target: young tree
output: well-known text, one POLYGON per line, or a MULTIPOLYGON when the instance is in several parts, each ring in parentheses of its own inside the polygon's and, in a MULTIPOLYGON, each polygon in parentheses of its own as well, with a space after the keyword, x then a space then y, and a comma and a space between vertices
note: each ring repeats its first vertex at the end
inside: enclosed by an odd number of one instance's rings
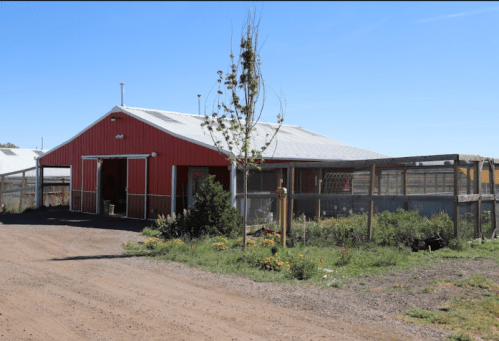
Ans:
POLYGON ((261 64, 260 47, 258 41, 260 18, 255 18, 254 11, 248 10, 248 14, 242 30, 239 54, 237 58, 231 50, 229 70, 224 77, 222 71, 218 70, 218 88, 211 115, 207 114, 205 108, 205 120, 202 125, 208 130, 219 153, 226 156, 228 161, 236 165, 243 175, 244 179, 243 228, 243 245, 246 246, 247 206, 247 182, 250 168, 256 167, 261 170, 259 165, 264 162, 263 154, 276 137, 284 119, 284 110, 281 97, 277 96, 279 105, 277 115, 277 125, 270 131, 266 130, 264 141, 260 139, 258 144, 254 136, 257 131, 262 132, 257 126, 264 109, 266 94, 266 89, 261 71, 261 64))

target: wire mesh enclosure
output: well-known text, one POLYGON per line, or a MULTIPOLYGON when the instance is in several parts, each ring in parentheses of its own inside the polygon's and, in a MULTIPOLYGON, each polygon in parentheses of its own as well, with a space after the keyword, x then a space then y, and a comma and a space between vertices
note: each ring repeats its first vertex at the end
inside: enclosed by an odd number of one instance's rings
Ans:
MULTIPOLYGON (((275 190, 281 184, 288 189, 288 222, 294 217, 304 215, 309 219, 344 216, 368 213, 369 223, 372 232, 372 213, 387 211, 393 212, 399 209, 416 211, 422 216, 430 217, 443 211, 453 218, 455 226, 454 234, 469 237, 496 236, 498 231, 498 216, 497 201, 499 197, 499 159, 488 158, 475 155, 449 154, 443 155, 367 160, 314 162, 262 165, 262 171, 252 170, 248 180, 248 220, 253 223, 275 221, 278 216, 275 190)), ((242 214, 243 190, 243 174, 237 173, 237 206, 242 214)))

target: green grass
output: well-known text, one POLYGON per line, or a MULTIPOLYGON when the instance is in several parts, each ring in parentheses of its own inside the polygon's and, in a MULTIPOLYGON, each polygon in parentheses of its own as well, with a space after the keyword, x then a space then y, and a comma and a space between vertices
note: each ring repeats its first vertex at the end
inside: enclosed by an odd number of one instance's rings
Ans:
POLYGON ((152 229, 147 227, 143 229, 142 233, 144 236, 153 237, 157 237, 159 238, 161 234, 162 233, 158 230, 152 229))
MULTIPOLYGON (((489 259, 499 262, 499 239, 482 244, 478 244, 463 251, 457 251, 446 248, 432 252, 422 251, 412 254, 409 249, 403 248, 366 245, 348 249, 348 262, 345 262, 345 247, 323 247, 298 245, 284 249, 277 243, 277 258, 271 260, 274 267, 277 261, 288 261, 291 266, 298 259, 299 255, 304 255, 317 268, 335 270, 329 273, 322 269, 315 272, 310 279, 298 282, 321 287, 334 287, 326 285, 334 278, 344 285, 352 282, 355 277, 375 276, 383 283, 386 274, 432 266, 448 259, 489 259), (325 280, 321 279, 326 274, 330 276, 325 280)), ((190 241, 185 241, 188 247, 173 249, 169 247, 148 248, 144 245, 136 242, 124 246, 126 252, 147 256, 160 261, 174 261, 213 272, 239 276, 245 276, 257 281, 284 283, 292 283, 298 281, 292 275, 290 270, 284 268, 279 271, 265 271, 260 267, 261 261, 272 256, 271 245, 267 246, 248 247, 245 252, 241 247, 234 247, 236 240, 227 240, 226 245, 228 249, 216 251, 212 245, 219 240, 215 238, 206 238, 190 241)), ((142 234, 152 237, 157 237, 159 232, 146 227, 142 234)), ((418 280, 421 278, 416 276, 410 280, 418 280)))
POLYGON ((499 285, 486 277, 486 276, 475 274, 467 278, 456 280, 442 280, 436 282, 447 283, 451 283, 461 290, 463 293, 454 295, 452 299, 444 304, 439 310, 433 311, 428 311, 414 306, 405 313, 406 317, 405 320, 426 325, 433 325, 451 330, 454 334, 449 335, 449 339, 454 340, 474 340, 473 336, 478 336, 483 339, 494 340, 499 340, 499 285))
MULTIPOLYGON (((305 246, 296 243, 294 247, 282 248, 278 237, 271 237, 262 244, 262 239, 252 239, 254 246, 248 246, 244 251, 239 240, 218 237, 189 240, 162 241, 158 237, 160 233, 147 227, 142 233, 150 238, 144 242, 131 242, 123 245, 124 252, 140 256, 145 256, 158 261, 173 261, 212 272, 236 276, 245 276, 256 281, 321 287, 333 290, 339 290, 354 282, 365 286, 367 277, 374 277, 380 283, 386 282, 386 275, 434 265, 450 260, 489 259, 499 263, 499 239, 487 240, 483 243, 469 243, 470 247, 453 249, 447 248, 431 252, 425 251, 413 253, 407 248, 375 245, 363 245, 347 248, 343 246, 305 246), (305 270, 310 272, 302 276, 305 270)), ((407 311, 403 319, 407 321, 436 326, 451 330, 449 340, 471 340, 473 336, 499 341, 499 285, 485 276, 475 274, 466 278, 457 269, 460 264, 455 262, 458 279, 444 279, 428 281, 428 286, 419 289, 419 293, 430 294, 437 290, 440 283, 452 284, 458 293, 437 311, 427 311, 418 307, 413 307, 407 311)), ((391 293, 402 291, 413 291, 412 287, 396 283, 389 287, 380 288, 382 292, 391 293)), ((415 283, 423 279, 419 276, 413 276, 408 279, 415 283)), ((376 290, 367 289, 356 292, 373 294, 376 290)))

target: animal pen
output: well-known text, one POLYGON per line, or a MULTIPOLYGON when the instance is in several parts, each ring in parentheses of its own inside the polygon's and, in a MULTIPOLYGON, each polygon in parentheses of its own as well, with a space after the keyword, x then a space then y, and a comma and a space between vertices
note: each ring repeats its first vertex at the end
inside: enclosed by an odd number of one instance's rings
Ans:
MULTIPOLYGON (((36 201, 36 167, 29 168, 8 173, 0 174, 0 211, 21 211, 27 208, 34 208, 36 201)), ((43 184, 42 205, 47 206, 68 205, 69 201, 69 190, 70 180, 69 173, 65 170, 49 168, 45 170, 45 176, 41 174, 43 178, 43 184)))
MULTIPOLYGON (((495 237, 499 228, 497 201, 499 197, 499 159, 483 157, 475 155, 449 154, 425 156, 348 161, 300 162, 261 165, 261 171, 251 170, 248 182, 248 218, 251 223, 272 222, 279 214, 275 191, 280 184, 287 189, 287 218, 288 232, 291 227, 291 218, 304 214, 308 218, 348 216, 354 214, 365 214, 369 240, 372 236, 373 226, 373 214, 387 210, 392 212, 400 209, 417 211, 420 215, 429 217, 442 211, 446 212, 454 220, 454 235, 477 238, 482 236, 495 237)), ((241 213, 243 205, 242 182, 242 173, 237 174, 237 207, 241 213)))

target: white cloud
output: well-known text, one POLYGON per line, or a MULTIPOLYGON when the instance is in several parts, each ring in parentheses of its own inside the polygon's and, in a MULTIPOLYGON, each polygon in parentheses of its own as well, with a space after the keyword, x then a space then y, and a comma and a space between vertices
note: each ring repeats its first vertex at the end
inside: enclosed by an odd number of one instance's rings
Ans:
POLYGON ((458 17, 474 15, 479 14, 492 12, 497 11, 499 10, 499 6, 494 8, 486 9, 482 10, 478 10, 466 12, 457 13, 431 18, 419 20, 418 22, 423 23, 424 23, 441 20, 454 18, 458 17))

